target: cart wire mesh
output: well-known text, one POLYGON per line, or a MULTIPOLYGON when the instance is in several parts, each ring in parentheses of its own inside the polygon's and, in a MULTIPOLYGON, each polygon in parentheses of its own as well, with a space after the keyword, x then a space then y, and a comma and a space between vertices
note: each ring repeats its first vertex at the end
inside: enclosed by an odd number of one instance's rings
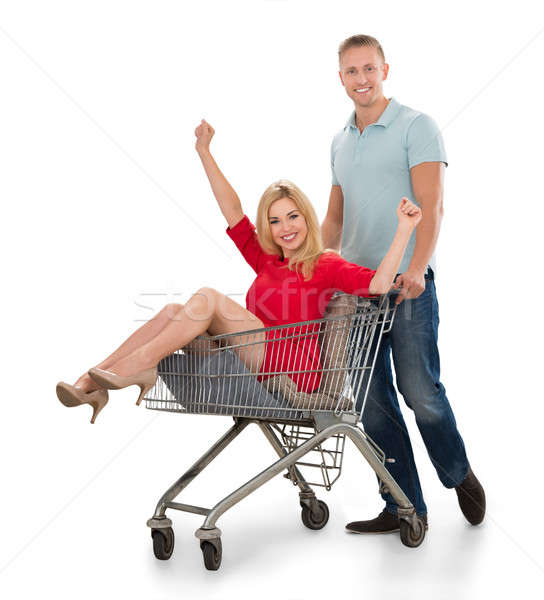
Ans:
POLYGON ((313 414, 322 413, 341 415, 346 412, 362 414, 378 345, 383 333, 390 329, 396 309, 387 296, 369 299, 337 292, 329 302, 324 318, 320 319, 214 336, 200 335, 192 342, 163 359, 158 366, 159 376, 155 385, 145 396, 147 409, 194 414, 209 414, 279 421, 298 422, 311 420, 313 414), (266 370, 260 371, 258 367, 259 357, 267 356, 266 370))
MULTIPOLYGON (((303 472, 305 482, 310 485, 324 487, 328 492, 341 475, 345 442, 345 434, 335 434, 319 443, 305 456, 304 460, 297 461, 293 467, 289 468, 285 477, 291 480, 294 485, 298 485, 299 483, 294 466, 303 472), (320 481, 316 481, 313 474, 317 471, 320 476, 320 481)), ((274 424, 273 428, 279 433, 285 452, 289 453, 316 435, 317 431, 315 427, 296 424, 274 424)))

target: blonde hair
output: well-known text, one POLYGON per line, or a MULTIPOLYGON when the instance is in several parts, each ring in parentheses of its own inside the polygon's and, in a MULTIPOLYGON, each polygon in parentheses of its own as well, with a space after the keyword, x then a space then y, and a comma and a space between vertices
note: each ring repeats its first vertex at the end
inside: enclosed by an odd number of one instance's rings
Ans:
POLYGON ((288 198, 294 202, 298 210, 306 220, 307 228, 307 236, 290 258, 287 268, 298 273, 300 268, 305 281, 312 278, 315 265, 324 250, 320 227, 317 216, 313 207, 306 195, 291 181, 283 179, 271 184, 262 195, 257 210, 256 226, 260 244, 264 251, 270 254, 277 254, 282 255, 282 248, 274 242, 271 232, 269 220, 269 209, 274 202, 283 198, 288 198))
POLYGON ((339 61, 344 52, 353 47, 371 47, 376 49, 383 63, 386 63, 384 52, 381 45, 377 39, 371 36, 362 34, 358 35, 354 35, 344 40, 339 47, 338 53, 339 61))

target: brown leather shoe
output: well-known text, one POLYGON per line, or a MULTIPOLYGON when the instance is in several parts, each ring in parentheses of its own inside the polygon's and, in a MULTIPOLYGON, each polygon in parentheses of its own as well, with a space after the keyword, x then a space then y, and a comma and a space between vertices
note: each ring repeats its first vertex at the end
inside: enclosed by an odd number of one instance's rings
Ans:
POLYGON ((470 467, 466 477, 460 485, 455 487, 458 498, 459 505, 466 519, 473 525, 479 525, 483 520, 485 515, 486 505, 485 491, 470 467))
MULTIPOLYGON (((400 529, 398 516, 384 509, 376 518, 370 520, 351 522, 346 525, 346 529, 348 532, 361 534, 381 534, 398 532, 400 529)), ((419 517, 423 522, 427 531, 428 528, 427 519, 427 515, 423 515, 419 517)))

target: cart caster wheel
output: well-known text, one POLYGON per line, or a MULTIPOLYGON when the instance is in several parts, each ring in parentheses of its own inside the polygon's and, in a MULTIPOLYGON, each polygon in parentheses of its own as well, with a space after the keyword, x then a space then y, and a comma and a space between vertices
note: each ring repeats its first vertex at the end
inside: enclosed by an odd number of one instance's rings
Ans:
POLYGON ((156 529, 150 530, 153 541, 153 551, 156 558, 160 560, 168 560, 172 555, 174 547, 174 533, 172 527, 156 529))
POLYGON ((206 570, 218 570, 221 564, 222 558, 222 546, 220 538, 214 538, 213 542, 210 540, 203 540, 199 543, 203 554, 204 563, 206 570))
POLYGON ((317 500, 317 513, 313 513, 307 505, 303 505, 302 508, 301 516, 303 524, 308 528, 314 530, 322 529, 327 523, 329 519, 329 510, 325 502, 321 500, 317 500))
POLYGON ((403 544, 408 547, 418 547, 422 543, 425 536, 425 527, 423 521, 417 517, 416 522, 416 526, 414 530, 410 523, 402 519, 400 521, 400 537, 403 544))

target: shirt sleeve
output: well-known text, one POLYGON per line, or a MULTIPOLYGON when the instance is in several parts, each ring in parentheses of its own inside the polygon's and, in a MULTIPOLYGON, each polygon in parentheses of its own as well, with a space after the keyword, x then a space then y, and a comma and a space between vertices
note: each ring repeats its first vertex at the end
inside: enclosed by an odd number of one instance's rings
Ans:
POLYGON ((443 139, 440 130, 434 120, 427 115, 422 113, 413 120, 408 129, 407 138, 408 165, 410 169, 419 164, 425 162, 442 162, 448 165, 443 139))
POLYGON ((333 253, 327 253, 326 263, 328 272, 330 277, 330 287, 347 293, 365 297, 370 297, 369 289, 370 283, 376 272, 376 271, 346 260, 340 256, 333 253))
POLYGON ((336 136, 331 143, 330 155, 331 171, 332 177, 331 184, 336 186, 340 185, 340 184, 336 176, 334 168, 335 148, 335 142, 336 136))
POLYGON ((253 268, 256 273, 259 273, 268 257, 271 256, 263 251, 260 245, 254 226, 245 213, 243 217, 233 228, 227 227, 226 232, 233 241, 249 265, 253 268))

